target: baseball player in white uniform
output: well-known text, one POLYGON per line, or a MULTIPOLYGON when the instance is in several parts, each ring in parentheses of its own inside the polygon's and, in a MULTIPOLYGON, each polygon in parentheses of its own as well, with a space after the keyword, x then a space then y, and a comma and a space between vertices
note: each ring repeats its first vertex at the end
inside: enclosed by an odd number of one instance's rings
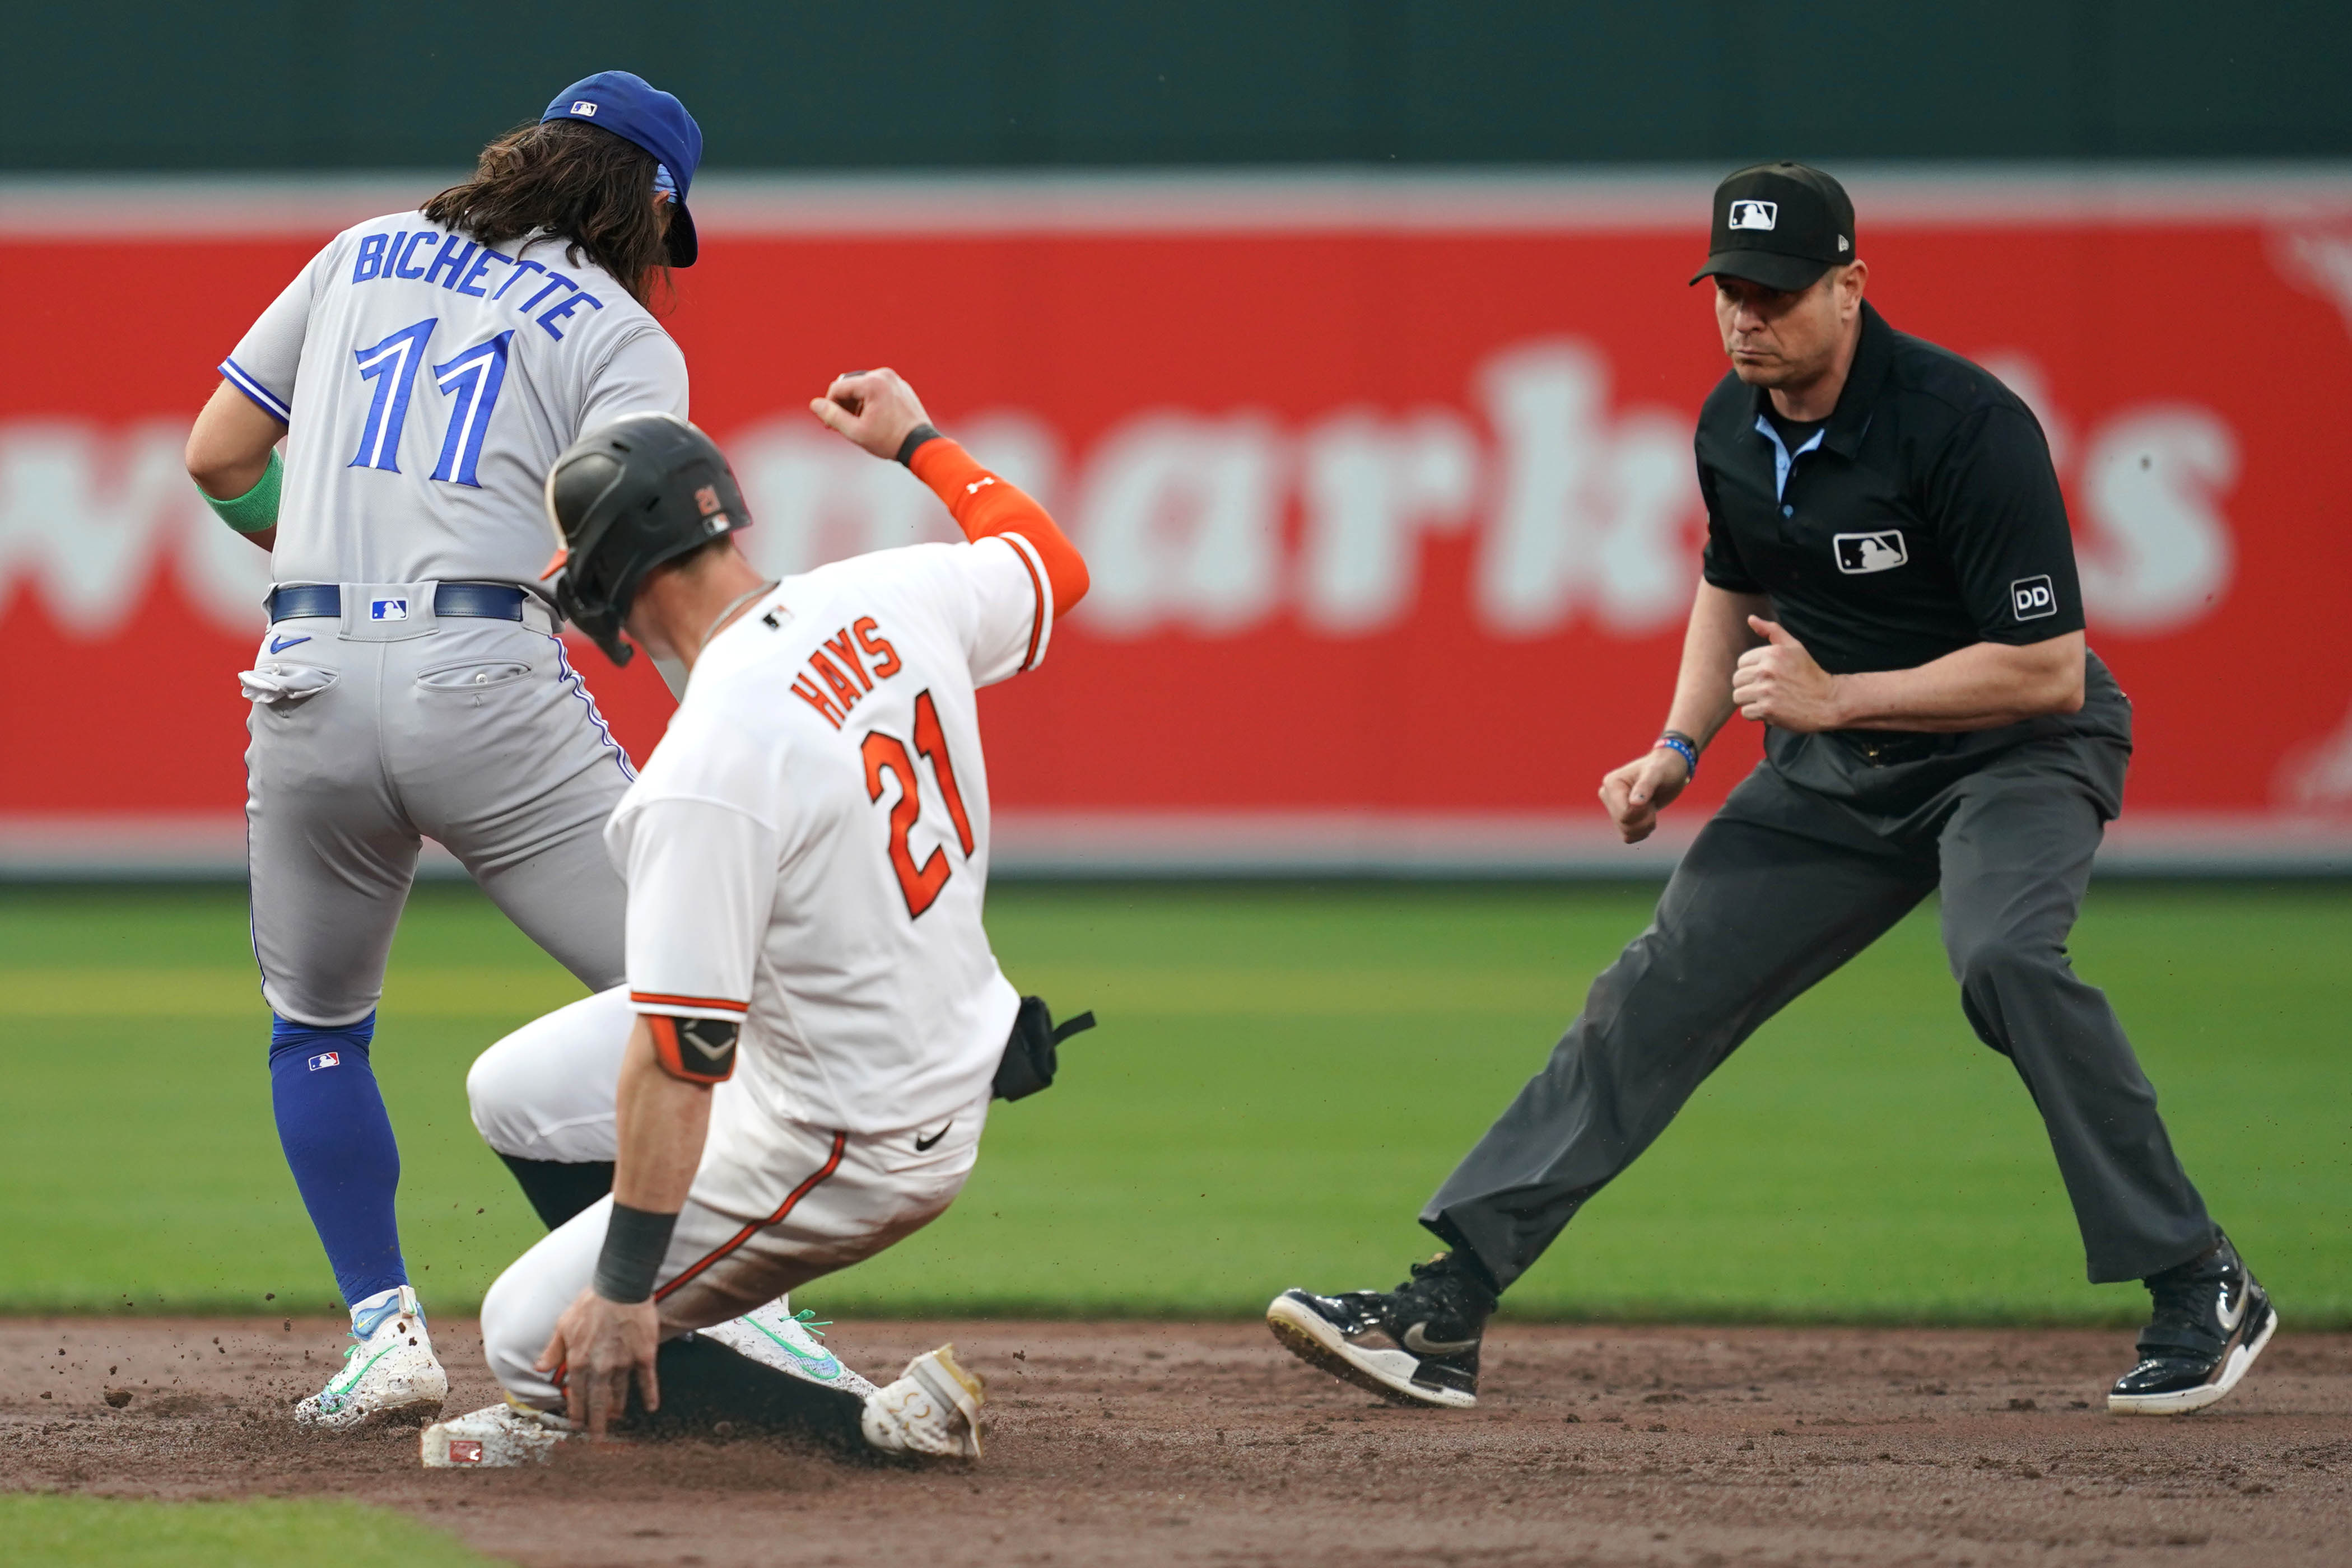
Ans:
MULTIPOLYGON (((425 835, 446 846, 509 918, 592 988, 622 977, 624 889, 598 838, 634 772, 566 656, 543 586, 542 478, 579 433, 633 412, 688 413, 684 357, 646 305, 698 248, 684 200, 700 155, 701 133, 678 100, 627 73, 604 72, 563 89, 541 121, 490 144, 473 180, 414 210, 357 224, 321 249, 236 344, 188 442, 190 475, 225 520, 273 554, 268 627, 242 685, 250 700, 247 803, 253 943, 274 1025, 270 1064, 280 1142, 352 1312, 354 1347, 329 1386, 297 1407, 301 1424, 330 1429, 436 1414, 447 1389, 403 1259, 394 1214, 398 1152, 368 1059, 387 955, 425 835)), ((594 1194, 564 1199, 562 1181, 531 1197, 566 1216, 594 1194)))
POLYGON ((976 1458, 981 1388, 943 1346, 879 1389, 814 1377, 730 1321, 808 1280, 866 1259, 942 1213, 970 1174, 992 1092, 1052 1054, 1051 1018, 1001 975, 982 925, 991 818, 975 690, 1036 666, 1087 582, 1083 560, 1040 507, 932 430, 911 390, 891 371, 845 375, 813 406, 824 422, 873 455, 900 459, 950 506, 968 541, 872 552, 776 582, 762 580, 729 537, 748 520, 725 459, 697 430, 667 416, 635 415, 582 439, 549 476, 548 505, 565 549, 562 603, 618 657, 618 630, 690 669, 678 713, 604 833, 627 887, 627 984, 566 1008, 490 1049, 468 1079, 477 1123, 498 1149, 541 1158, 616 1160, 614 1191, 538 1243, 494 1283, 482 1309, 486 1354, 509 1402, 427 1428, 426 1464, 508 1464, 542 1450, 575 1421, 595 1433, 625 1409, 633 1374, 646 1411, 781 1426, 849 1447, 976 1458))

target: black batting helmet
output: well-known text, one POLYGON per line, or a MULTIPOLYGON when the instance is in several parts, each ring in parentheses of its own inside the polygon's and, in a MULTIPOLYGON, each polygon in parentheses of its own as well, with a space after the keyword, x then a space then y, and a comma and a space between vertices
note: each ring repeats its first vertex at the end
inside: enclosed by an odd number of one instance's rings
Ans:
POLYGON ((751 522, 739 487, 721 451, 698 428, 669 413, 645 413, 625 416, 582 436, 558 458, 545 483, 545 507, 557 536, 558 550, 545 575, 562 574, 554 588, 558 608, 618 664, 625 664, 635 652, 621 633, 636 591, 651 569, 751 522))

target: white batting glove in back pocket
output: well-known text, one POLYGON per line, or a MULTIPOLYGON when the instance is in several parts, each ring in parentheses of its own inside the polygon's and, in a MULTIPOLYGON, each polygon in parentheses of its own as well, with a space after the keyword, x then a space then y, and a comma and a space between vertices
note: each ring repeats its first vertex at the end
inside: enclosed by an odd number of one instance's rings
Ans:
POLYGON ((312 666, 269 664, 239 673, 238 679, 243 695, 252 702, 272 706, 295 705, 334 685, 339 677, 339 672, 312 666))

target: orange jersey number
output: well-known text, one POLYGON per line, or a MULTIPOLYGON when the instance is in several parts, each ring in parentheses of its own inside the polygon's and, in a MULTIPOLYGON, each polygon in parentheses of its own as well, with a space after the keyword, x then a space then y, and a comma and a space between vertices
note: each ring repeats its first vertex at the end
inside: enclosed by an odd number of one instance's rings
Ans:
MULTIPOLYGON (((911 918, 919 918, 929 908, 952 874, 942 848, 935 848, 919 867, 915 861, 908 837, 921 812, 920 787, 912 758, 902 741, 879 730, 868 733, 861 747, 869 799, 878 803, 882 797, 886 770, 898 780, 898 797, 890 810, 887 851, 911 918)), ((975 842, 932 697, 926 689, 916 697, 916 749, 929 759, 967 860, 975 842)))

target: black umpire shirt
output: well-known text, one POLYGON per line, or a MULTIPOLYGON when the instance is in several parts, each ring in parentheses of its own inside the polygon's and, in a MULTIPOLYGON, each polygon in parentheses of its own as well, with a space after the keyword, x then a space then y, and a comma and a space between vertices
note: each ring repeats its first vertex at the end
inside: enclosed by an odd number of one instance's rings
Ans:
POLYGON ((2085 628, 2070 529, 2044 434, 2026 405, 1990 373, 1944 349, 1894 329, 1865 302, 1856 353, 1833 413, 1816 428, 1771 418, 1769 393, 1727 374, 1702 406, 1694 445, 1708 520, 1705 580, 1728 591, 1769 596, 1778 620, 1832 674, 1913 668, 1981 641, 2024 645, 2085 628))

